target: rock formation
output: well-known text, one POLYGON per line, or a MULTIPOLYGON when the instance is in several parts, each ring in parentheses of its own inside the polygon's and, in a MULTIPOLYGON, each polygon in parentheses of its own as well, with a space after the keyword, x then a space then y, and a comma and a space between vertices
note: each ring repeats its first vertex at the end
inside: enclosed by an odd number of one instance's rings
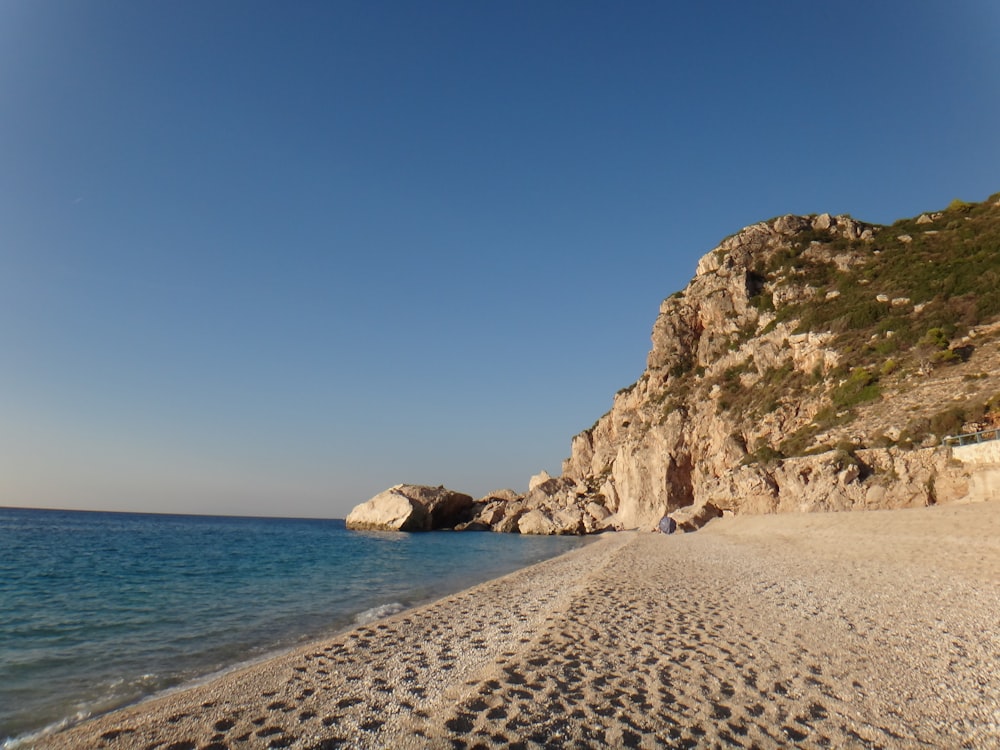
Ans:
POLYGON ((354 508, 346 519, 347 528, 357 530, 407 531, 426 531, 453 527, 465 520, 473 504, 473 497, 441 487, 399 484, 381 493, 354 508))
POLYGON ((528 494, 498 493, 472 504, 460 528, 543 534, 593 533, 616 528, 653 528, 664 513, 673 513, 681 529, 690 530, 723 512, 758 513, 912 507, 961 499, 969 493, 972 469, 953 459, 940 439, 981 419, 1000 419, 1000 206, 995 197, 981 204, 968 204, 879 228, 844 216, 785 216, 748 226, 702 257, 688 286, 664 300, 654 325, 646 369, 637 382, 616 394, 611 410, 574 438, 560 477, 533 476, 528 494))

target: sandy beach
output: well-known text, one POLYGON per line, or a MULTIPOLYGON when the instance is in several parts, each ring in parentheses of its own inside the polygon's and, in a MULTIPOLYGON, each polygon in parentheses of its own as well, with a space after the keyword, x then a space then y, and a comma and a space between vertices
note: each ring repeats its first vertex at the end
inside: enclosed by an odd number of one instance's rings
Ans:
POLYGON ((841 514, 763 516, 716 520, 697 533, 667 536, 640 532, 612 533, 566 555, 202 684, 110 714, 39 741, 38 748, 271 748, 706 747, 1000 748, 1000 501, 912 510, 841 514))

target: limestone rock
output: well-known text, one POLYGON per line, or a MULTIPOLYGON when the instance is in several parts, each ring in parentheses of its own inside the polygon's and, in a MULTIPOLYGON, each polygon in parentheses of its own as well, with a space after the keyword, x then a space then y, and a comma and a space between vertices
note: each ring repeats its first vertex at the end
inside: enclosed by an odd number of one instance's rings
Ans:
POLYGON ((505 489, 495 490, 486 495, 477 502, 487 502, 495 500, 511 501, 521 499, 521 495, 512 489, 506 488, 505 489))
POLYGON ((481 506, 479 510, 473 515, 473 522, 481 523, 491 528, 500 522, 509 513, 510 507, 518 501, 496 500, 491 500, 481 506))
POLYGON ((531 477, 529 481, 529 491, 535 489, 539 485, 549 481, 552 477, 544 470, 537 474, 531 477))
POLYGON ((517 526, 520 534, 551 535, 557 533, 557 526, 549 516, 540 510, 534 509, 527 512, 518 519, 517 526))
MULTIPOLYGON (((430 529, 445 528, 531 534, 597 533, 610 529, 650 529, 667 513, 688 531, 721 514, 829 511, 911 507, 980 497, 996 486, 996 466, 988 476, 956 461, 926 425, 947 406, 1000 387, 1000 321, 985 320, 952 346, 964 345, 975 354, 946 368, 913 368, 913 361, 858 361, 859 351, 845 346, 840 332, 847 320, 816 315, 822 326, 810 326, 807 305, 834 311, 861 287, 868 305, 903 318, 919 315, 928 301, 911 304, 906 288, 865 269, 878 253, 891 251, 867 245, 878 229, 845 215, 822 214, 808 217, 789 215, 747 226, 701 257, 688 287, 663 300, 653 325, 646 369, 637 381, 614 396, 610 410, 589 429, 574 437, 559 477, 542 472, 531 478, 526 495, 499 489, 474 502, 467 496, 445 501, 447 490, 399 485, 356 508, 349 517, 350 528, 430 529), (878 377, 879 398, 858 400, 849 387, 861 376, 878 377)), ((878 351, 894 330, 878 330, 870 336, 866 351, 878 351)))
POLYGON ((808 219, 804 217, 792 215, 785 215, 775 220, 773 227, 776 232, 785 235, 793 235, 810 228, 810 223, 808 219))
POLYGON ((583 533, 588 534, 600 533, 610 530, 616 530, 618 522, 616 516, 607 512, 606 507, 595 502, 596 503, 589 503, 582 516, 583 526, 583 533))
POLYGON ((830 214, 824 213, 817 216, 812 223, 812 228, 816 230, 829 230, 834 225, 834 221, 830 214))
POLYGON ((556 534, 565 535, 576 535, 584 533, 584 513, 579 508, 573 507, 555 511, 552 518, 556 534))
POLYGON ((709 501, 699 505, 692 505, 681 508, 671 513, 670 517, 675 521, 679 530, 686 532, 695 531, 703 526, 711 520, 722 516, 723 511, 709 501))
POLYGON ((426 508, 400 492, 395 487, 379 494, 354 508, 346 518, 346 528, 356 530, 407 531, 419 531, 425 528, 428 514, 426 508))
POLYGON ((418 531, 452 528, 465 520, 464 516, 474 506, 471 496, 440 487, 401 484, 388 489, 354 508, 346 519, 347 528, 357 530, 418 531))
POLYGON ((521 517, 528 511, 523 502, 509 503, 503 510, 503 515, 497 520, 491 524, 494 531, 501 533, 520 533, 519 524, 521 517))
POLYGON ((612 514, 605 505, 591 501, 586 506, 586 511, 591 517, 599 521, 604 521, 612 514))
MULTIPOLYGON (((762 513, 906 507, 955 500, 969 489, 968 472, 948 463, 942 448, 912 450, 872 447, 892 432, 899 439, 903 425, 894 425, 901 413, 910 414, 909 402, 888 413, 884 423, 849 419, 847 413, 831 415, 831 393, 846 381, 828 377, 856 356, 836 350, 837 333, 827 328, 798 333, 799 322, 778 314, 787 306, 809 303, 836 305, 847 290, 813 287, 810 275, 796 269, 824 264, 849 275, 859 287, 872 280, 859 272, 876 253, 861 242, 874 238, 876 228, 843 215, 821 214, 813 217, 785 216, 744 228, 701 257, 688 287, 662 301, 653 328, 646 370, 637 381, 614 397, 610 411, 587 430, 574 437, 560 477, 533 477, 519 526, 534 533, 553 533, 582 519, 584 533, 604 528, 649 529, 666 513, 692 514, 692 525, 715 513, 762 513), (796 434, 809 434, 809 443, 793 448, 801 452, 788 459, 778 449, 796 434), (831 242, 815 242, 815 232, 830 233, 831 242), (813 427, 819 417, 831 426, 823 431, 813 427), (798 253, 805 263, 787 263, 798 253), (790 393, 782 383, 798 383, 790 393), (564 512, 568 524, 556 520, 564 512)), ((921 308, 892 290, 871 289, 870 296, 901 315, 917 314, 921 308)), ((953 389, 925 398, 937 412, 953 397, 953 389)), ((891 385, 904 372, 890 369, 882 381, 891 385)))

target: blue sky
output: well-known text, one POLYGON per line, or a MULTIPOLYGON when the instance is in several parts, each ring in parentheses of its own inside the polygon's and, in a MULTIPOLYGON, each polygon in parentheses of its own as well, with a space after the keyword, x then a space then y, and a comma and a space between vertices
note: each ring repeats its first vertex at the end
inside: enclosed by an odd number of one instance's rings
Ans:
POLYGON ((0 505, 154 511, 341 517, 355 504, 397 482, 442 484, 477 495, 506 485, 523 490, 533 472, 558 472, 572 437, 609 409, 614 392, 641 375, 659 301, 687 283, 699 257, 742 226, 780 214, 832 211, 880 223, 1000 191, 1000 10, 994 1, 890 2, 212 2, 0 0, 0 505))

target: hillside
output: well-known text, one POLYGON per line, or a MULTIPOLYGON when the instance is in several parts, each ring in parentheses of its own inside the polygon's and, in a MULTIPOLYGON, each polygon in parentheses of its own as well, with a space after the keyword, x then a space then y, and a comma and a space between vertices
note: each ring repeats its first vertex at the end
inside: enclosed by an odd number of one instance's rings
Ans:
POLYGON ((746 227, 700 259, 691 283, 662 302, 653 330, 646 370, 636 382, 616 393, 611 410, 574 438, 560 477, 533 477, 527 496, 504 491, 474 503, 456 527, 527 533, 588 533, 606 528, 650 528, 667 511, 688 529, 721 512, 748 513, 914 507, 960 499, 970 492, 970 472, 940 444, 945 436, 1000 424, 1000 197, 998 193, 982 203, 953 202, 946 208, 880 227, 840 215, 782 216, 746 227))
POLYGON ((946 209, 879 227, 844 216, 783 216, 745 228, 702 258, 690 284, 664 301, 654 327, 646 371, 636 383, 619 392, 610 411, 574 440, 562 475, 599 493, 626 526, 649 524, 665 510, 708 503, 735 513, 924 505, 964 494, 962 472, 937 447, 942 437, 1000 417, 1000 199, 999 194, 978 205, 955 201, 946 209))

